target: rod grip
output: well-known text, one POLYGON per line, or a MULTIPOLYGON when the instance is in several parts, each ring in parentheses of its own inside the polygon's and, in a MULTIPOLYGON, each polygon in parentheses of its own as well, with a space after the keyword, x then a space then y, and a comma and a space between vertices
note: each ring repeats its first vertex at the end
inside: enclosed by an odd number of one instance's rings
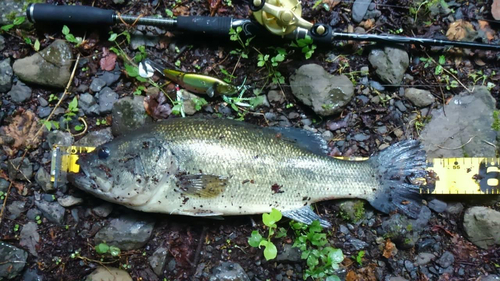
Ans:
POLYGON ((229 36, 229 32, 231 27, 232 18, 228 17, 219 17, 197 16, 181 16, 177 18, 177 26, 179 30, 210 35, 219 36, 229 36))
POLYGON ((39 3, 35 4, 30 4, 26 11, 26 15, 29 21, 35 23, 65 24, 90 25, 113 25, 114 21, 113 16, 115 11, 111 10, 107 10, 89 6, 71 5, 62 5, 42 4, 39 3))

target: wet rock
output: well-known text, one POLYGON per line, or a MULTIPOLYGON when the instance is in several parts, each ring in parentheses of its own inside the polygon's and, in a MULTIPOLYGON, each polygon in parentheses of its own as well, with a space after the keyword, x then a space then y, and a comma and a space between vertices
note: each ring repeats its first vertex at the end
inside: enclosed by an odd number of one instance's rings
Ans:
POLYGON ((111 112, 114 104, 118 99, 119 95, 108 87, 105 87, 100 91, 98 96, 99 106, 99 110, 101 114, 106 114, 111 112))
POLYGON ((375 72, 380 79, 385 82, 396 85, 400 84, 403 78, 405 72, 409 65, 409 58, 408 54, 404 51, 397 48, 386 47, 383 49, 375 49, 371 51, 368 58, 370 63, 375 70, 375 72))
POLYGON ((420 107, 425 107, 430 105, 434 102, 435 98, 434 97, 430 92, 430 91, 418 89, 416 88, 408 88, 406 89, 405 90, 405 97, 412 102, 415 106, 420 107))
POLYGON ((70 78, 70 68, 72 64, 73 55, 71 48, 65 40, 57 39, 51 45, 39 52, 31 56, 21 59, 16 60, 13 65, 13 71, 20 79, 26 82, 46 86, 60 88, 64 88, 67 84, 70 78))
POLYGON ((500 0, 494 0, 491 6, 491 13, 494 19, 496 20, 500 20, 500 0))
POLYGON ((182 92, 183 106, 183 110, 186 115, 193 115, 198 111, 196 107, 196 103, 194 101, 195 99, 199 99, 199 97, 183 89, 180 91, 182 92))
POLYGON ((109 245, 115 246, 123 250, 130 250, 140 248, 146 244, 150 237, 155 223, 152 219, 145 217, 140 217, 137 215, 124 215, 119 218, 112 219, 109 224, 101 229, 95 236, 95 243, 97 244, 105 241, 109 245))
POLYGON ((455 203, 449 203, 448 202, 446 211, 451 214, 453 215, 457 215, 461 213, 462 212, 464 207, 462 203, 458 202, 455 203))
POLYGON ((438 213, 441 213, 445 211, 447 207, 447 204, 444 202, 436 199, 433 199, 428 203, 428 207, 432 210, 438 213))
POLYGON ((426 227, 432 215, 431 211, 427 206, 423 206, 420 211, 419 215, 417 219, 411 221, 414 226, 414 229, 419 231, 426 227))
POLYGON ((12 85, 12 80, 13 72, 12 68, 10 64, 12 59, 8 58, 1 61, 0 62, 0 93, 4 93, 9 91, 11 89, 12 85))
POLYGON ((358 23, 362 21, 364 17, 368 10, 369 5, 370 7, 371 0, 355 0, 352 7, 352 17, 354 22, 358 23))
POLYGON ((28 253, 25 251, 9 244, 0 241, 0 280, 5 278, 6 279, 13 279, 19 275, 25 267, 27 258, 28 258, 28 253))
POLYGON ((365 214, 364 201, 360 200, 344 200, 346 201, 341 201, 336 203, 339 204, 340 214, 342 218, 348 221, 356 223, 357 222, 361 221, 365 218, 365 214))
POLYGON ((168 254, 168 249, 163 247, 159 247, 148 259, 150 265, 154 272, 159 276, 163 273, 163 268, 165 267, 167 254, 168 254))
POLYGON ((119 100, 113 105, 112 116, 112 133, 116 136, 124 134, 131 132, 144 125, 150 119, 146 113, 145 108, 143 102, 145 97, 139 96, 132 97, 126 97, 119 100))
POLYGON ((33 269, 29 268, 25 271, 25 272, 22 277, 22 281, 44 281, 43 273, 42 273, 36 268, 33 269))
POLYGON ((105 203, 93 208, 92 211, 95 215, 102 217, 107 217, 111 213, 113 209, 113 205, 109 203, 105 203))
POLYGON ((334 137, 333 133, 330 131, 326 131, 322 133, 322 136, 327 142, 333 139, 334 137))
POLYGON ((353 238, 352 237, 349 241, 351 245, 352 245, 354 249, 358 251, 364 249, 368 247, 368 243, 365 242, 359 239, 353 238))
POLYGON ((408 249, 414 246, 416 241, 418 240, 418 233, 413 231, 414 226, 409 219, 405 216, 397 213, 398 214, 391 215, 390 218, 382 222, 381 235, 388 238, 397 245, 397 249, 408 249))
POLYGON ((389 281, 407 281, 409 280, 402 277, 398 276, 395 277, 393 277, 389 278, 389 281))
POLYGON ((442 267, 442 268, 446 268, 454 264, 454 256, 451 252, 447 251, 445 252, 444 252, 442 256, 438 259, 436 263, 442 267))
POLYGON ((59 203, 55 202, 49 202, 42 200, 40 201, 35 201, 35 204, 38 209, 42 212, 43 216, 49 220, 50 221, 57 224, 62 225, 64 224, 64 220, 65 210, 59 203))
POLYGON ((277 255, 276 260, 276 261, 281 262, 299 262, 301 259, 301 253, 300 249, 289 244, 285 244, 282 251, 277 255))
POLYGON ((75 145, 82 146, 98 146, 107 142, 111 141, 113 138, 112 132, 110 127, 107 127, 107 128, 91 132, 86 135, 81 139, 75 143, 75 145))
POLYGON ((211 275, 209 279, 211 281, 250 281, 250 279, 246 273, 243 269, 240 264, 232 262, 222 262, 220 266, 214 268, 211 275))
POLYGON ((433 254, 431 253, 427 253, 425 252, 423 253, 419 253, 417 257, 416 258, 415 264, 419 266, 422 266, 427 264, 437 257, 433 254))
POLYGON ((37 223, 33 222, 30 221, 22 227, 22 229, 20 233, 20 245, 28 249, 28 250, 32 255, 37 256, 38 256, 36 249, 37 244, 40 242, 40 236, 38 232, 38 227, 37 223))
POLYGON ((470 157, 490 157, 495 154, 495 148, 483 141, 488 141, 492 143, 496 143, 497 133, 491 127, 494 121, 493 116, 496 102, 486 87, 476 86, 474 91, 471 95, 465 92, 453 97, 448 104, 444 106, 444 110, 433 110, 431 120, 422 131, 419 138, 427 153, 427 158, 458 157, 463 157, 465 153, 470 157), (444 149, 439 147, 449 148, 462 147, 462 149, 444 149))
POLYGON ((38 101, 40 106, 44 107, 49 105, 49 102, 45 99, 41 97, 38 97, 38 101))
POLYGON ((399 101, 396 101, 394 105, 395 105, 395 106, 399 111, 404 112, 407 110, 405 106, 402 101, 398 100, 399 101))
MULTIPOLYGON (((145 46, 154 47, 159 41, 159 37, 154 35, 144 34, 140 31, 136 31, 132 33, 130 44, 131 48, 134 50, 138 49, 141 46, 145 46)), ((120 0, 118 1, 122 1, 124 0, 120 0)))
POLYGON ((335 76, 331 75, 323 69, 320 65, 312 64, 308 64, 300 67, 290 79, 290 84, 292 92, 298 99, 306 105, 311 107, 317 114, 324 116, 330 116, 338 113, 352 100, 354 93, 354 88, 352 83, 347 76, 343 75, 335 76))
POLYGON ((370 80, 369 83, 370 87, 371 87, 379 91, 385 91, 385 87, 380 84, 379 82, 372 80, 370 80))
POLYGON ((32 176, 33 170, 33 166, 31 162, 26 158, 19 157, 12 160, 8 161, 8 169, 9 177, 12 179, 25 180, 23 181, 31 179, 33 175, 32 176), (16 168, 19 167, 18 171, 16 168), (22 159, 22 164, 21 162, 22 159))
POLYGON ((361 133, 359 133, 353 136, 355 137, 351 138, 356 141, 361 142, 369 139, 370 137, 371 136, 361 133))
POLYGON ((20 81, 18 81, 11 89, 8 94, 10 95, 12 101, 17 104, 21 104, 27 100, 31 97, 32 92, 31 88, 26 85, 20 81))
POLYGON ((283 103, 285 99, 284 100, 284 96, 280 91, 274 90, 270 90, 267 96, 269 102, 274 103, 279 103, 279 104, 283 103))
POLYGON ((52 131, 48 134, 47 139, 48 142, 50 147, 52 147, 55 145, 68 146, 72 145, 74 140, 72 135, 68 132, 65 132, 57 130, 56 131, 52 131))
POLYGON ((94 78, 91 83, 90 87, 89 88, 92 92, 96 93, 101 91, 104 86, 106 86, 106 81, 100 78, 94 78))
POLYGON ((85 281, 131 281, 133 280, 128 273, 124 270, 116 268, 110 267, 103 267, 99 266, 99 267, 86 277, 85 281))
POLYGON ((94 97, 90 94, 89 93, 85 93, 81 95, 80 96, 80 97, 78 105, 83 112, 85 114, 89 116, 95 116, 100 114, 99 110, 99 106, 96 101, 94 97))
POLYGON ((66 207, 70 207, 75 205, 80 204, 83 202, 83 199, 69 195, 66 195, 64 196, 56 199, 61 206, 66 207))
POLYGON ((5 39, 4 37, 0 35, 0 51, 2 51, 5 47, 5 39))
POLYGON ((478 281, 496 281, 500 280, 500 276, 491 274, 487 276, 485 276, 479 277, 478 281))
POLYGON ((6 193, 10 184, 7 180, 3 179, 0 179, 0 191, 5 193, 5 191, 6 193))
POLYGON ((120 66, 119 68, 118 62, 115 66, 114 70, 110 72, 105 72, 101 75, 98 77, 106 82, 106 86, 111 86, 117 81, 118 81, 121 75, 120 66))
POLYGON ((25 203, 26 202, 20 201, 15 201, 11 203, 9 204, 11 205, 7 205, 7 209, 10 214, 8 218, 11 220, 13 220, 19 217, 22 212, 24 211, 25 203))
POLYGON ((470 241, 477 246, 486 249, 490 246, 495 245, 500 245, 500 232, 498 231, 500 228, 500 212, 484 207, 473 207, 466 210, 463 224, 470 241))
POLYGON ((43 118, 45 118, 49 116, 51 111, 52 111, 52 108, 48 107, 43 107, 41 106, 37 108, 37 113, 38 117, 43 118))
POLYGON ((35 175, 35 179, 36 183, 40 185, 45 192, 50 192, 54 190, 54 188, 52 184, 49 172, 46 171, 45 168, 41 167, 42 168, 39 168, 35 175))
POLYGON ((28 210, 27 214, 26 215, 27 218, 32 221, 36 221, 37 216, 41 216, 42 215, 41 211, 35 208, 28 210))

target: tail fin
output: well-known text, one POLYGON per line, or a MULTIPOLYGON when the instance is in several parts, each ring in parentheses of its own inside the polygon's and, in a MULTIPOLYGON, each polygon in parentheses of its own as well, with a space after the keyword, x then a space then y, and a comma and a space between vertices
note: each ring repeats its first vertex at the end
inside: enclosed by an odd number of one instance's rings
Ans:
POLYGON ((369 160, 375 166, 379 173, 380 187, 376 190, 374 195, 368 200, 373 207, 381 212, 388 213, 399 210, 412 218, 418 217, 422 204, 422 199, 419 193, 419 186, 411 183, 412 179, 424 177, 427 173, 425 169, 426 167, 426 154, 418 141, 412 140, 408 140, 399 142, 382 151, 377 155, 369 160))

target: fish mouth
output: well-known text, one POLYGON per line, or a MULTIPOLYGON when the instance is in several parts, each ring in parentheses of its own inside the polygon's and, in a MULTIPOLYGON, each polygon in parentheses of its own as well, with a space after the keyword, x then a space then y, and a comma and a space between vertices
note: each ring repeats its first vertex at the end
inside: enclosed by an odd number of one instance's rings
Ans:
POLYGON ((68 173, 67 176, 68 181, 74 186, 85 191, 98 191, 98 186, 95 181, 91 178, 87 170, 83 167, 82 166, 80 172, 76 173, 68 173))

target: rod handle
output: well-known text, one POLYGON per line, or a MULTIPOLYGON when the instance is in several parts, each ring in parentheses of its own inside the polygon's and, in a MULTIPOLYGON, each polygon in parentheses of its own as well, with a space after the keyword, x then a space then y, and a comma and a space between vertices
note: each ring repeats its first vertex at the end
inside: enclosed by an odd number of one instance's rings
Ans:
POLYGON ((179 30, 216 36, 229 36, 229 32, 232 25, 232 18, 228 17, 219 17, 197 16, 179 16, 177 19, 177 27, 179 30))
POLYGON ((39 3, 35 4, 30 4, 26 11, 26 15, 29 21, 33 23, 67 24, 84 25, 114 25, 113 15, 116 13, 112 10, 107 10, 89 6, 73 5, 62 5, 42 4, 39 3))

